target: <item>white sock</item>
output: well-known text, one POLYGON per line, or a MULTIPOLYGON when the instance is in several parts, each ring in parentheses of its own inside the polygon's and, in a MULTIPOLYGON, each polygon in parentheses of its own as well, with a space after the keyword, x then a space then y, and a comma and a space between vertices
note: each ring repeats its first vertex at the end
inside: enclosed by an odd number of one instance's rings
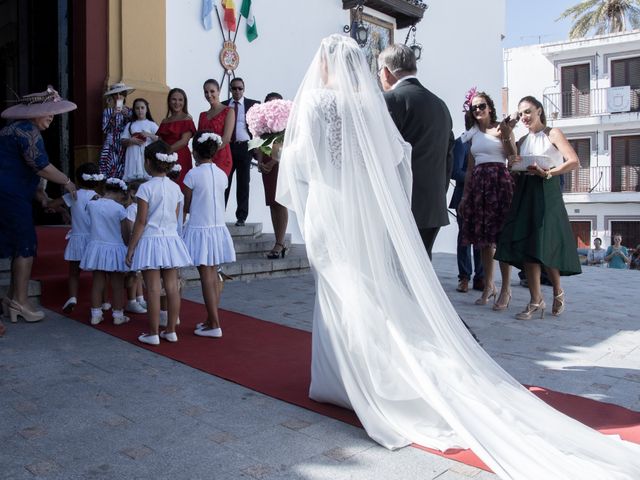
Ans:
POLYGON ((123 310, 113 310, 112 313, 113 318, 122 318, 124 315, 123 310))
POLYGON ((137 296, 136 299, 139 303, 144 303, 145 301, 144 296, 140 295, 142 296, 137 296))
POLYGON ((102 308, 100 307, 96 308, 91 308, 91 316, 94 317, 98 317, 102 316, 102 308))

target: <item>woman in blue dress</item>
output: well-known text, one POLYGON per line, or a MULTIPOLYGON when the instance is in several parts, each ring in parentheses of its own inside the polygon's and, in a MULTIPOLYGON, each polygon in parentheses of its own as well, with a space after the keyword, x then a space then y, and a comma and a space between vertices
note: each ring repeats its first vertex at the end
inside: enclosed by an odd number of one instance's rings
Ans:
MULTIPOLYGON (((69 177, 50 164, 40 132, 48 128, 53 120, 54 115, 71 111, 77 108, 74 103, 62 99, 50 85, 46 91, 27 95, 21 98, 17 104, 3 111, 1 117, 13 121, 0 130, 0 202, 5 208, 0 209, 0 258, 11 258, 11 277, 9 289, 2 301, 3 316, 9 316, 14 324, 20 316, 27 322, 40 321, 44 316, 44 312, 36 309, 28 303, 27 290, 33 261, 37 248, 37 240, 32 215, 32 201, 36 199, 45 205, 48 200, 43 188, 38 188, 42 179, 63 185, 66 190, 75 196, 76 187, 69 177)), ((0 333, 5 328, 0 326, 0 333)))

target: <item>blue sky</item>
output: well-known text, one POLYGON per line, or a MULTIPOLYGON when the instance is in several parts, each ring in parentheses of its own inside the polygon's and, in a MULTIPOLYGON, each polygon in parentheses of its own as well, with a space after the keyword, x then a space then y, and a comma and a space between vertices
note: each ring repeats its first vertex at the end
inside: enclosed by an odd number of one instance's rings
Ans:
POLYGON ((508 48, 531 44, 544 43, 567 39, 572 21, 566 20, 555 22, 562 12, 573 5, 578 4, 582 0, 507 0, 507 28, 506 37, 503 43, 504 48, 508 48))

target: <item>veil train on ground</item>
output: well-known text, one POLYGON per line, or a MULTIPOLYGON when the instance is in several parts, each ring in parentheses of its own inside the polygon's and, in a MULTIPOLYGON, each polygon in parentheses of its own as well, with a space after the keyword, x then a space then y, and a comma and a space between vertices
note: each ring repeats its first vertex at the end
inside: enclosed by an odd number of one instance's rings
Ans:
POLYGON ((420 238, 409 206, 411 185, 410 150, 393 123, 359 46, 349 37, 333 35, 323 40, 299 89, 288 124, 278 179, 277 201, 295 212, 316 280, 317 292, 313 331, 311 399, 353 408, 370 437, 390 450, 414 443, 444 451, 453 448, 470 448, 497 474, 504 479, 640 479, 640 446, 611 436, 605 436, 554 410, 525 389, 488 356, 467 331, 439 283, 420 238))

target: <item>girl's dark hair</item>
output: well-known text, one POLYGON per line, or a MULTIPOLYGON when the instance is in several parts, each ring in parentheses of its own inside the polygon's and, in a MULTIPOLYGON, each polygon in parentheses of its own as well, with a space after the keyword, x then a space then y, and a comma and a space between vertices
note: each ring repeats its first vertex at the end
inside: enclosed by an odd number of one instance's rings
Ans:
POLYGON ((141 179, 135 179, 137 180, 132 180, 126 183, 130 192, 135 192, 139 189, 140 185, 146 181, 147 180, 141 179))
POLYGON ((214 141, 212 139, 208 139, 202 143, 197 140, 204 134, 209 132, 200 130, 195 133, 193 139, 192 146, 192 150, 197 154, 200 159, 209 159, 214 156, 218 149, 218 144, 214 141))
POLYGON ((279 93, 275 92, 271 92, 267 94, 264 101, 265 103, 272 100, 281 100, 284 98, 279 93))
POLYGON ((184 90, 180 88, 173 88, 168 92, 167 99, 167 114, 165 118, 170 118, 171 114, 170 101, 171 96, 175 93, 181 93, 184 99, 183 113, 189 115, 188 108, 188 101, 187 96, 184 90))
POLYGON ((123 190, 123 189, 120 184, 109 183, 105 181, 104 186, 104 191, 107 192, 123 193, 127 193, 127 190, 123 190))
POLYGON ((174 171, 173 168, 168 172, 167 173, 167 177, 172 180, 175 181, 179 178, 182 172, 180 171, 174 171))
POLYGON ((157 159, 156 154, 160 153, 163 154, 170 154, 170 146, 165 142, 161 140, 157 140, 146 147, 144 151, 144 156, 146 160, 148 160, 150 165, 153 170, 159 173, 168 173, 176 162, 165 162, 157 159))
POLYGON ((469 106, 469 110, 465 112, 465 128, 468 130, 476 124, 477 122, 475 118, 471 109, 471 103, 475 97, 479 97, 483 98, 487 104, 490 111, 490 121, 493 123, 497 123, 497 115, 494 102, 489 95, 485 92, 480 91, 476 93, 470 101, 469 106))
MULTIPOLYGON (((145 104, 146 108, 146 119, 153 122, 154 120, 151 114, 150 109, 149 103, 146 99, 142 98, 136 98, 133 102, 131 107, 132 113, 132 121, 138 120, 137 119, 137 117, 135 113, 135 104, 138 102, 142 102, 145 104)), ((129 133, 131 134, 131 130, 129 133)))
POLYGON ((215 86, 219 91, 220 89, 220 85, 218 81, 210 78, 211 79, 207 79, 203 84, 203 89, 207 84, 211 84, 215 86))
POLYGON ((524 96, 518 103, 519 106, 522 102, 527 102, 533 104, 537 109, 538 107, 541 111, 540 118, 542 124, 546 126, 547 124, 544 108, 541 102, 534 97, 532 96, 524 96))
POLYGON ((83 174, 91 175, 95 175, 100 174, 99 166, 95 163, 91 162, 81 164, 75 171, 76 182, 80 187, 85 188, 91 189, 99 187, 104 181, 84 180, 82 177, 83 174))

